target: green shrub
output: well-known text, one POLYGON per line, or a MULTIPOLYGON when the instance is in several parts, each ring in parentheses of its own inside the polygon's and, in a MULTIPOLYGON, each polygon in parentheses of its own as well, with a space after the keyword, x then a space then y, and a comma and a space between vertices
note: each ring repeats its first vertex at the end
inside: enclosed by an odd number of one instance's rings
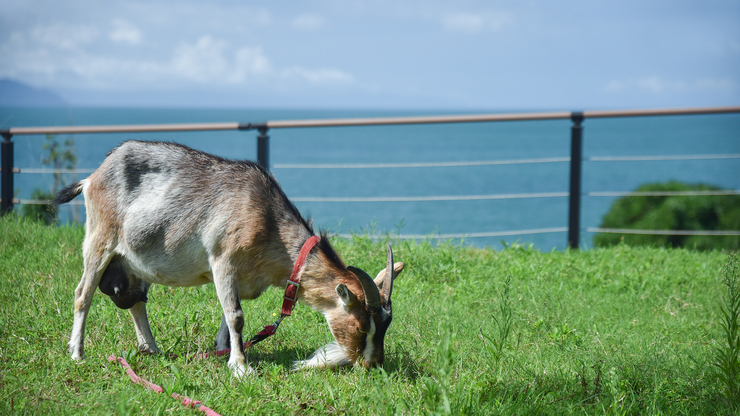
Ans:
MULTIPOLYGON (((44 201, 53 201, 57 193, 63 186, 78 181, 75 174, 70 175, 60 171, 69 170, 76 168, 77 160, 73 136, 66 138, 62 144, 54 135, 47 135, 46 140, 42 145, 43 154, 41 162, 54 170, 52 187, 47 191, 36 187, 31 194, 31 200, 44 201)), ((50 225, 58 223, 58 207, 52 204, 25 204, 20 206, 20 215, 24 217, 50 225)), ((79 223, 79 212, 78 207, 69 207, 72 222, 79 223)))
MULTIPOLYGON (((720 196, 628 196, 618 199, 604 217, 600 228, 642 229, 651 230, 740 230, 740 195, 722 195, 720 196)), ((701 250, 723 249, 736 251, 740 246, 740 236, 651 235, 600 233, 594 237, 594 245, 598 247, 607 247, 623 242, 629 245, 641 245, 661 247, 682 247, 701 250)), ((688 184, 677 182, 669 182, 642 185, 635 192, 666 192, 722 190, 720 188, 704 184, 688 184)))
MULTIPOLYGON (((20 206, 20 216, 44 223, 47 225, 56 224, 58 220, 56 206, 52 204, 26 204, 20 206)), ((46 192, 36 188, 31 195, 31 200, 50 201, 55 198, 55 194, 51 192, 46 192)))

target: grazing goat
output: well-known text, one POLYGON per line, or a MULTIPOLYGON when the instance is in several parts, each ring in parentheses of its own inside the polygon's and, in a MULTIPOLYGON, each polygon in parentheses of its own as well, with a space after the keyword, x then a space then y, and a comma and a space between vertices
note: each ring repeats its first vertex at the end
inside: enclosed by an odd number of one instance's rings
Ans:
MULTIPOLYGON (((135 326, 139 352, 160 353, 151 332, 146 311, 147 294, 150 284, 184 287, 213 283, 224 314, 216 340, 216 351, 231 348, 228 364, 236 377, 253 372, 245 358, 242 337, 245 321, 239 300, 256 298, 271 285, 285 287, 294 264, 304 243, 314 234, 311 226, 288 199, 272 175, 254 162, 227 160, 174 143, 128 141, 111 151, 98 169, 87 178, 62 190, 55 201, 64 204, 83 192, 86 209, 86 233, 83 245, 84 271, 75 293, 73 327, 69 347, 73 360, 84 357, 84 328, 95 289, 99 287, 120 308, 129 310, 135 326)), ((389 246, 386 267, 374 280, 362 270, 344 264, 324 234, 310 252, 303 268, 298 298, 324 315, 336 341, 318 349, 309 359, 295 363, 297 368, 322 368, 359 364, 367 367, 382 364, 384 360, 384 337, 392 318, 391 297, 394 278, 403 270, 404 263, 395 263, 389 246)))

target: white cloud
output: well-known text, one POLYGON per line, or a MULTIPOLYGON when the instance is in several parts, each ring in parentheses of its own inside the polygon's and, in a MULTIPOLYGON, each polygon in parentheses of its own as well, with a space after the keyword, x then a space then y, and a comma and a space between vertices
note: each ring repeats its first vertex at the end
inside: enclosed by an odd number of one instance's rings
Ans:
POLYGON ((445 18, 443 22, 444 26, 449 30, 466 32, 467 33, 475 33, 480 31, 483 27, 483 17, 479 15, 473 14, 462 13, 454 15, 445 18))
POLYGON ((737 83, 733 80, 728 78, 702 78, 691 81, 666 79, 658 76, 646 76, 646 77, 626 79, 627 80, 610 80, 601 90, 607 93, 620 93, 628 91, 639 91, 648 92, 653 94, 676 93, 699 92, 712 92, 727 93, 736 91, 738 87, 737 83))
POLYGON ((226 41, 208 36, 203 36, 193 44, 182 44, 176 48, 172 59, 168 66, 172 75, 205 84, 222 85, 254 84, 258 82, 265 84, 279 85, 290 84, 305 84, 317 86, 338 85, 351 85, 356 81, 351 74, 341 70, 329 68, 311 69, 300 66, 294 66, 282 69, 274 67, 261 48, 244 46, 235 49, 226 41))
POLYGON ((292 24, 295 28, 303 30, 317 30, 322 28, 325 24, 325 19, 319 15, 311 14, 305 14, 296 17, 292 20, 292 24))
POLYGON ((236 48, 231 46, 229 42, 209 36, 203 36, 193 44, 182 44, 176 48, 170 63, 164 64, 166 68, 163 72, 173 76, 211 85, 253 85, 257 83, 276 86, 286 83, 316 85, 351 85, 355 78, 349 73, 336 69, 308 69, 301 66, 295 66, 281 69, 274 66, 260 47, 244 46, 236 48))
MULTIPOLYGON (((261 47, 248 45, 236 46, 224 39, 209 35, 203 35, 193 42, 184 42, 170 49, 170 53, 145 56, 140 54, 123 54, 111 51, 105 42, 108 38, 96 39, 98 31, 92 27, 51 26, 46 28, 36 28, 26 33, 17 32, 0 41, 0 55, 13 58, 0 61, 0 77, 14 78, 38 86, 54 86, 62 88, 96 88, 105 90, 167 88, 189 89, 195 86, 241 88, 281 89, 288 85, 292 88, 303 86, 344 86, 353 84, 355 80, 351 74, 335 68, 312 68, 301 65, 276 67, 261 47)), ((139 30, 123 21, 116 21, 110 39, 116 42, 134 45, 142 41, 139 30)))
POLYGON ((602 91, 609 93, 618 93, 624 91, 627 87, 626 83, 624 81, 614 80, 610 80, 602 89, 602 91))
POLYGON ((235 52, 235 73, 243 75, 250 74, 266 74, 270 72, 272 66, 267 57, 263 53, 261 48, 255 47, 242 47, 235 52))
POLYGON ((506 12, 494 12, 472 13, 462 12, 446 15, 442 19, 442 24, 447 30, 472 34, 478 33, 484 31, 499 31, 509 26, 514 24, 515 20, 513 14, 506 12))
POLYGON ((94 41, 98 35, 98 31, 94 26, 82 25, 52 24, 48 26, 36 26, 31 30, 29 38, 35 47, 41 46, 46 47, 56 48, 67 51, 78 50, 94 41))
POLYGON ((260 48, 252 47, 243 47, 235 49, 226 41, 219 39, 215 39, 210 36, 203 36, 194 44, 182 44, 176 48, 170 65, 173 75, 202 83, 208 83, 216 85, 225 84, 238 84, 248 82, 256 77, 264 77, 270 73, 272 66, 260 48))
POLYGON ((703 78, 695 82, 695 87, 702 91, 709 91, 732 92, 738 90, 738 85, 734 80, 726 78, 718 79, 707 78, 703 78))
POLYGON ((671 89, 685 89, 684 83, 668 82, 665 80, 654 76, 637 79, 634 82, 638 89, 654 93, 659 93, 671 89))
POLYGON ((118 18, 112 21, 113 28, 109 34, 109 38, 115 42, 126 43, 132 45, 137 45, 141 43, 142 35, 141 31, 135 26, 126 20, 118 18))
POLYGON ((201 82, 206 82, 213 79, 223 79, 224 74, 227 70, 227 59, 224 54, 228 46, 226 41, 213 39, 209 36, 203 36, 194 44, 181 44, 175 50, 170 65, 175 74, 185 78, 201 82))
POLYGON ((295 67, 282 71, 282 77, 289 80, 298 81, 306 81, 313 85, 349 85, 354 83, 355 81, 354 77, 350 74, 336 69, 329 69, 309 70, 299 67, 295 67))

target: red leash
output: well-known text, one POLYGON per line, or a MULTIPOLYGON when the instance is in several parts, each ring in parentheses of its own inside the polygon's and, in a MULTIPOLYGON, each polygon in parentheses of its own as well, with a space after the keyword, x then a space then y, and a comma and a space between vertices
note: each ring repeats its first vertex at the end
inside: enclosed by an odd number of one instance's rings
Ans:
MULTIPOLYGON (((108 357, 109 362, 118 361, 125 370, 131 380, 136 384, 140 384, 149 389, 158 393, 162 393, 164 392, 163 388, 140 377, 132 370, 130 366, 123 357, 117 357, 112 355, 108 357)), ((196 409, 203 412, 208 416, 221 416, 213 410, 202 404, 201 401, 194 400, 182 395, 172 392, 171 397, 177 400, 180 400, 183 406, 196 409)))
MULTIPOLYGON (((285 317, 290 316, 294 307, 297 302, 297 296, 301 278, 305 263, 310 252, 316 244, 320 241, 320 237, 313 235, 303 245, 296 260, 290 277, 287 283, 283 302, 281 310, 281 315, 275 323, 264 327, 264 329, 255 335, 248 341, 244 343, 244 350, 275 334, 281 322, 285 317)), ((211 356, 221 356, 230 353, 231 349, 225 349, 223 350, 196 354, 190 357, 192 359, 200 359, 207 358, 211 356)))
MULTIPOLYGON (((308 256, 310 252, 320 239, 316 236, 311 236, 304 244, 301 249, 295 263, 290 277, 287 283, 280 317, 274 324, 266 326, 248 341, 244 343, 244 350, 271 336, 275 333, 283 318, 290 316, 294 307, 297 302, 297 296, 300 285, 301 276, 308 256)), ((117 361, 123 366, 130 379, 136 384, 140 384, 149 389, 162 394, 164 391, 161 387, 138 376, 131 368, 124 358, 111 355, 107 359, 112 362, 117 361)), ((171 397, 181 401, 184 406, 197 409, 204 412, 209 416, 220 416, 220 415, 200 402, 181 395, 177 393, 172 393, 171 397)), ((231 352, 230 348, 225 350, 196 354, 190 357, 192 359, 198 359, 207 358, 211 356, 221 356, 231 352)), ((173 358, 178 358, 175 354, 173 358)))

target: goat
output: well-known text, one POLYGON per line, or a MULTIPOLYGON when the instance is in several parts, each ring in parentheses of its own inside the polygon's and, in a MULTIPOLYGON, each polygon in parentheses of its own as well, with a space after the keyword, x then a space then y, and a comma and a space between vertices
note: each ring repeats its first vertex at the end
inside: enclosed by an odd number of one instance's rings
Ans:
MULTIPOLYGON (((254 162, 228 160, 174 143, 127 141, 111 151, 98 169, 87 178, 60 191, 55 202, 59 204, 69 202, 80 193, 84 194, 87 217, 83 249, 84 273, 75 291, 73 328, 68 347, 73 360, 84 358, 84 328, 95 289, 99 287, 120 308, 129 310, 135 326, 139 352, 160 353, 151 332, 146 311, 147 293, 151 283, 184 288, 213 282, 224 314, 214 345, 217 351, 231 349, 228 365, 235 376, 240 377, 252 372, 244 353, 242 337, 245 321, 240 299, 256 299, 269 286, 285 286, 302 245, 314 234, 312 227, 289 200, 273 176, 254 162)), ((391 296, 394 279, 404 268, 403 262, 394 263, 392 249, 388 246, 386 267, 374 279, 362 270, 344 264, 329 242, 325 234, 321 234, 319 242, 310 252, 303 269, 297 298, 325 316, 335 341, 319 349, 309 358, 295 363, 295 368, 327 368, 349 365, 376 366, 384 362, 384 337, 392 318, 391 296)))

